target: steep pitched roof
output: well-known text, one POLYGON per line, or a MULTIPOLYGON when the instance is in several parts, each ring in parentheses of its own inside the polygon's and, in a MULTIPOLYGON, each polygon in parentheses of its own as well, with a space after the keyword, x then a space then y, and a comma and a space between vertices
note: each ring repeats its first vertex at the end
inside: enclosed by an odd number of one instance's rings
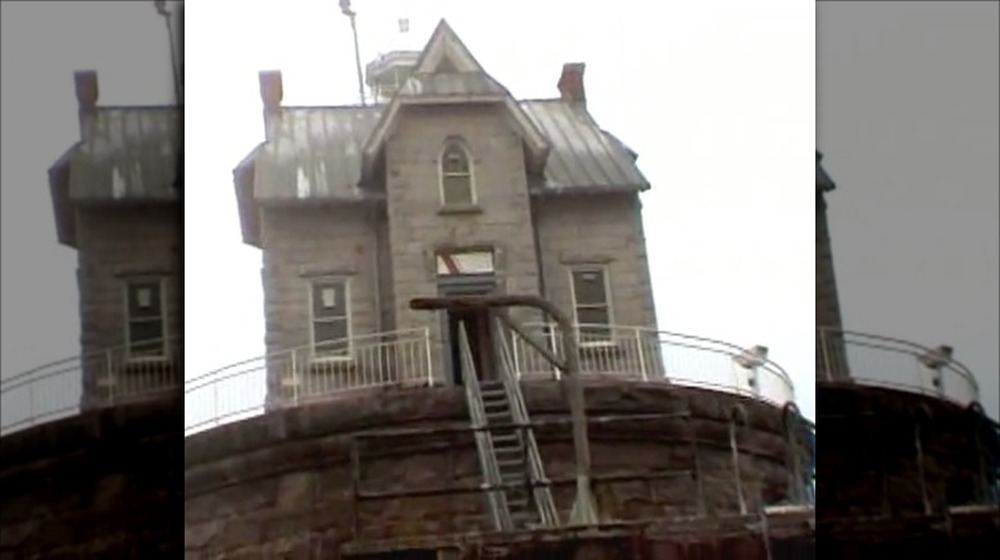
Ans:
POLYGON ((505 88, 488 75, 450 26, 442 18, 418 59, 413 72, 388 105, 364 145, 362 153, 362 174, 363 180, 374 175, 376 161, 389 132, 395 124, 401 107, 406 104, 486 102, 503 103, 528 148, 529 164, 538 172, 544 167, 550 144, 505 88))

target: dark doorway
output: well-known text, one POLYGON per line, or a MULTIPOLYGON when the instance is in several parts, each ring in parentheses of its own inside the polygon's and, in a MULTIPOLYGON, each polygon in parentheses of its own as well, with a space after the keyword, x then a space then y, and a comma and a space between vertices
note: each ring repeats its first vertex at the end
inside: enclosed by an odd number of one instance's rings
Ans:
POLYGON ((453 383, 457 386, 463 385, 463 369, 465 365, 461 355, 460 328, 464 327, 469 345, 476 374, 480 380, 493 379, 493 364, 492 360, 493 350, 489 314, 485 311, 462 311, 447 311, 448 335, 450 343, 450 367, 452 374, 453 383))
MULTIPOLYGON (((463 385, 462 379, 463 375, 459 331, 460 324, 465 325, 471 352, 479 379, 492 379, 492 344, 488 342, 491 330, 488 314, 479 314, 473 310, 445 311, 441 316, 442 324, 442 331, 445 335, 445 358, 446 378, 450 377, 456 386, 463 385), (484 347, 487 353, 483 354, 484 347)), ((470 274, 438 278, 438 291, 440 296, 483 295, 494 293, 497 289, 497 280, 493 274, 470 274)))

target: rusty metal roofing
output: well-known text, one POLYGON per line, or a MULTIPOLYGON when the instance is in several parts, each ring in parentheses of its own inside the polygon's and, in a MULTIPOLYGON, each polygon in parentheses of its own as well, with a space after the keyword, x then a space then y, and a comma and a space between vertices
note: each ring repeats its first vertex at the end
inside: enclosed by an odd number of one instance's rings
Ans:
POLYGON ((180 143, 180 111, 175 107, 127 107, 123 108, 99 108, 83 125, 83 138, 74 151, 69 161, 69 196, 73 200, 111 199, 172 199, 178 196, 173 186, 178 170, 177 161, 180 143))
POLYGON ((520 103, 529 117, 549 140, 551 149, 545 171, 545 188, 557 190, 580 188, 614 188, 630 190, 648 188, 649 184, 635 163, 636 154, 615 137, 600 128, 587 112, 561 100, 524 101, 520 103))
POLYGON ((81 139, 57 160, 49 169, 49 180, 58 238, 61 243, 75 247, 74 202, 88 202, 177 200, 179 195, 174 185, 178 172, 182 167, 178 163, 181 135, 181 120, 179 107, 100 107, 81 119, 81 139))
POLYGON ((816 187, 817 193, 827 192, 835 189, 835 184, 821 165, 822 155, 820 152, 816 151, 816 187))
POLYGON ((260 148, 254 163, 254 196, 259 199, 292 198, 356 198, 364 195, 357 186, 360 175, 362 147, 381 115, 382 107, 351 107, 324 108, 281 108, 280 118, 276 118, 268 139, 260 148))
MULTIPOLYGON (((256 157, 250 159, 254 167, 254 197, 260 199, 359 198, 365 195, 359 187, 362 148, 380 118, 384 107, 336 107, 282 108, 273 121, 267 141, 260 147, 256 157)), ((519 104, 552 145, 540 188, 561 191, 584 188, 636 190, 648 188, 649 184, 635 163, 636 154, 611 134, 599 128, 587 113, 560 100, 524 100, 519 104)))

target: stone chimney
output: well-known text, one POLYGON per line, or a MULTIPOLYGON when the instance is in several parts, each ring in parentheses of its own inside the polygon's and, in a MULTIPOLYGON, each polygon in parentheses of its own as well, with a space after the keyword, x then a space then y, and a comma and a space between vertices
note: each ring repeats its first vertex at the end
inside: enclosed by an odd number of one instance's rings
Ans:
POLYGON ((74 72, 75 91, 78 102, 79 109, 82 111, 93 111, 96 107, 99 93, 98 88, 98 79, 96 71, 90 70, 83 70, 74 72))
POLYGON ((585 63, 565 63, 563 67, 557 86, 561 94, 561 98, 565 101, 585 108, 586 104, 586 99, 583 79, 585 67, 585 63))

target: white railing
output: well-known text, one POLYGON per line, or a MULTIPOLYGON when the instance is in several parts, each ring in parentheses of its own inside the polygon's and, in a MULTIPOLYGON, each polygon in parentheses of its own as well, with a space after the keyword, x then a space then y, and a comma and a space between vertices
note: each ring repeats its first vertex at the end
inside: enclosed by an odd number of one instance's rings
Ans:
MULTIPOLYGON (((269 408, 294 406, 335 398, 350 398, 351 390, 392 385, 432 386, 441 382, 443 365, 452 355, 432 338, 428 328, 359 336, 329 344, 325 353, 308 346, 278 352, 242 362, 185 381, 186 434, 190 434, 264 413, 269 408)), ((746 353, 743 348, 716 340, 638 327, 583 326, 579 327, 581 373, 614 375, 639 382, 662 383, 704 387, 743 395, 781 405, 794 400, 793 383, 781 367, 763 358, 751 370, 737 364, 736 358, 746 353)), ((535 349, 516 334, 510 341, 515 374, 520 378, 559 378, 559 372, 535 349)), ((554 328, 544 324, 529 324, 522 327, 538 344, 562 352, 561 339, 554 328)))
MULTIPOLYGON (((746 368, 738 363, 737 357, 746 355, 746 349, 722 341, 641 327, 594 325, 579 325, 575 333, 580 350, 581 373, 618 375, 649 382, 670 382, 680 385, 700 386, 747 395, 782 405, 795 400, 794 387, 789 375, 779 366, 765 357, 758 360, 754 367, 746 368)), ((559 377, 559 372, 535 349, 519 336, 515 336, 513 346, 515 370, 520 377, 559 377)), ((525 324, 526 334, 550 349, 562 353, 562 338, 555 324, 525 324)))
POLYGON ((412 384, 432 385, 434 381, 429 329, 413 329, 365 335, 329 343, 322 347, 305 346, 234 364, 187 381, 185 387, 186 431, 192 433, 263 413, 267 407, 295 406, 342 395, 351 390, 381 386, 412 384), (267 398, 269 387, 273 396, 267 398))
POLYGON ((133 356, 125 345, 65 359, 5 378, 0 383, 0 436, 10 433, 78 414, 84 409, 109 407, 154 397, 173 390, 180 390, 183 376, 180 369, 181 339, 171 339, 166 346, 166 352, 161 357, 133 356))
POLYGON ((832 381, 848 379, 858 384, 884 387, 929 395, 953 401, 964 406, 979 400, 979 389, 974 374, 965 366, 950 356, 949 350, 933 349, 907 341, 876 335, 821 327, 818 331, 818 368, 822 379, 832 381))

